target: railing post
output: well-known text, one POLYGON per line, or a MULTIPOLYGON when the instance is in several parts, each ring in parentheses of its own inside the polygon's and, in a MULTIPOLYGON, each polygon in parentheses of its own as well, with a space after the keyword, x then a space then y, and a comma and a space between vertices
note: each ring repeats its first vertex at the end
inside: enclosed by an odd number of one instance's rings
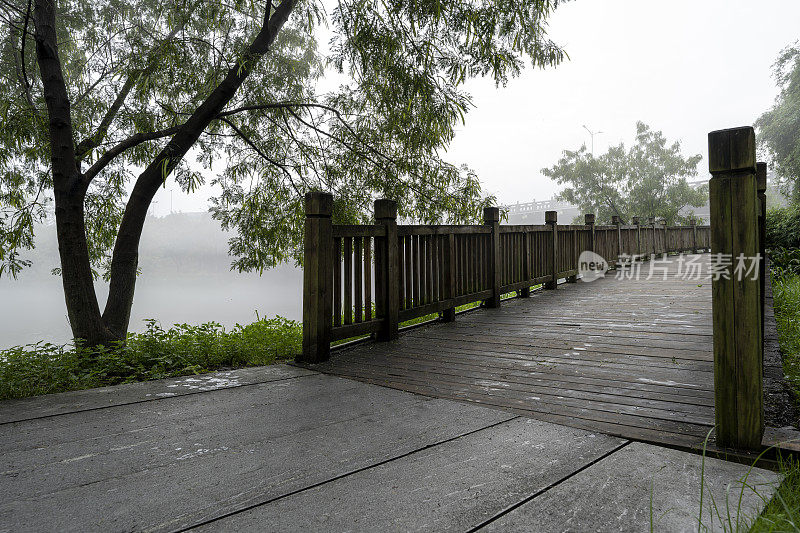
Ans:
POLYGON ((382 324, 378 334, 378 340, 395 340, 398 336, 399 314, 399 278, 397 216, 397 205, 394 200, 379 199, 374 202, 374 212, 376 225, 384 226, 386 231, 386 237, 376 239, 376 308, 378 316, 382 318, 382 324))
POLYGON ((760 260, 759 265, 760 297, 761 321, 761 334, 763 340, 764 334, 764 311, 765 305, 766 257, 765 253, 766 235, 766 192, 767 170, 767 164, 759 161, 756 166, 757 196, 759 207, 758 230, 759 243, 758 247, 760 260))
POLYGON ((589 226, 590 230, 590 240, 589 251, 594 252, 596 248, 595 239, 595 214, 585 214, 584 219, 585 225, 589 226))
POLYGON ((544 289, 556 289, 558 284, 558 238, 557 215, 557 211, 545 211, 545 223, 552 226, 552 239, 551 244, 552 248, 550 256, 552 261, 552 265, 551 280, 544 283, 544 289))
POLYGON ((652 245, 653 249, 652 252, 653 256, 656 256, 657 252, 656 231, 655 226, 656 222, 655 217, 648 217, 648 223, 652 229, 652 245))
MULTIPOLYGON (((455 267, 456 263, 455 254, 455 235, 451 233, 447 235, 446 245, 443 256, 444 260, 442 267, 445 274, 445 294, 447 299, 455 298, 456 294, 456 278, 455 267)), ((451 322, 455 320, 455 306, 442 311, 442 320, 445 322, 451 322)))
POLYGON ((484 225, 488 226, 491 230, 490 245, 490 253, 488 259, 488 267, 490 284, 492 292, 492 296, 486 301, 485 306, 491 308, 499 308, 501 304, 501 274, 500 229, 499 224, 500 216, 499 207, 484 207, 484 225))
POLYGON ((698 250, 697 243, 697 220, 693 217, 690 222, 692 230, 692 253, 696 255, 698 250))
POLYGON ((332 221, 333 195, 322 192, 310 192, 305 195, 304 257, 303 280, 303 334, 302 353, 297 355, 296 360, 303 363, 318 363, 329 359, 332 322, 333 270, 333 254, 332 221))
MULTIPOLYGON (((531 279, 531 263, 532 259, 531 255, 529 239, 529 235, 526 231, 522 231, 522 238, 523 270, 523 279, 527 280, 531 279)), ((526 286, 521 289, 518 292, 519 297, 525 298, 530 297, 530 286, 526 286)))
POLYGON ((620 216, 614 215, 612 217, 612 225, 615 225, 617 230, 618 252, 617 260, 617 264, 620 264, 620 258, 623 254, 622 245, 621 222, 620 216))
POLYGON ((709 137, 710 199, 712 260, 728 268, 727 275, 715 275, 712 279, 715 402, 717 442, 721 446, 755 450, 760 449, 763 433, 763 395, 762 388, 763 366, 763 348, 760 327, 760 281, 735 269, 741 257, 748 262, 754 260, 758 252, 758 211, 754 129, 749 127, 710 132, 709 137))
POLYGON ((662 252, 665 254, 668 254, 670 250, 669 251, 668 234, 668 227, 666 219, 661 219, 661 223, 663 224, 664 230, 664 244, 662 252))
POLYGON ((636 255, 641 257, 641 234, 640 221, 639 217, 632 217, 632 223, 636 228, 636 255))

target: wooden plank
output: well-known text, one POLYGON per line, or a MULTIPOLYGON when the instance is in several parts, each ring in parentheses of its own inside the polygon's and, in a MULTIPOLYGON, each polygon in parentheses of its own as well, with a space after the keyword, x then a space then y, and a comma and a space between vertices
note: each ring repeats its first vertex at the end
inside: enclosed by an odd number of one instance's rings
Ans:
POLYGON ((364 270, 363 253, 363 241, 361 237, 354 237, 354 277, 355 299, 355 322, 363 322, 363 274, 364 270))
POLYGON ((422 286, 421 275, 421 270, 422 266, 420 254, 421 255, 420 235, 412 235, 412 247, 413 251, 412 268, 413 275, 412 288, 413 308, 422 305, 420 291, 422 286))
POLYGON ((457 235, 478 234, 485 234, 490 232, 487 228, 481 225, 416 225, 403 225, 398 227, 398 235, 444 235, 453 234, 457 235))
POLYGON ((364 275, 365 320, 368 321, 372 319, 372 270, 371 237, 364 237, 364 267, 365 265, 364 275))
POLYGON ((432 273, 433 299, 432 301, 438 301, 442 299, 440 294, 441 276, 441 259, 440 261, 441 253, 439 244, 441 237, 439 236, 433 236, 431 240, 432 248, 432 259, 431 263, 432 273))
POLYGON ((399 315, 400 321, 404 322, 415 318, 444 311, 448 309, 483 300, 491 296, 491 291, 487 290, 478 292, 461 295, 451 299, 444 300, 421 306, 408 310, 402 310, 399 315))
POLYGON ((333 240, 334 249, 333 256, 333 291, 333 316, 334 326, 342 326, 342 261, 342 238, 337 238, 333 240))
POLYGON ((331 333, 331 340, 334 341, 357 337, 380 331, 383 320, 379 319, 375 319, 373 320, 365 321, 358 323, 352 323, 332 328, 331 333))
MULTIPOLYGON (((444 296, 442 300, 453 300, 456 296, 457 289, 456 284, 456 266, 455 235, 451 234, 446 236, 445 244, 445 248, 443 252, 443 259, 444 289, 444 296)), ((442 309, 442 319, 446 322, 451 322, 455 320, 455 306, 451 305, 442 309)))
POLYGON ((380 226, 368 225, 334 225, 332 228, 332 233, 334 238, 352 237, 374 237, 385 236, 385 228, 380 226))
POLYGON ((344 251, 344 291, 343 308, 344 317, 343 321, 345 325, 353 323, 352 317, 353 273, 353 238, 343 237, 344 251))
POLYGON ((407 235, 403 237, 404 249, 404 278, 405 302, 404 309, 409 309, 413 307, 413 268, 412 235, 407 235))

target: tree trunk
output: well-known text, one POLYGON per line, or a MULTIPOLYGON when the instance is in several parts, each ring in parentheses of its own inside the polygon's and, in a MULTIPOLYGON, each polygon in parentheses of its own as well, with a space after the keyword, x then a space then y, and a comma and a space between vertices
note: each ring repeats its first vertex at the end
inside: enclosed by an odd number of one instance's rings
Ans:
POLYGON ((62 272, 62 280, 67 310, 74 339, 80 339, 88 346, 107 345, 115 341, 124 341, 125 335, 114 335, 103 323, 94 287, 89 258, 84 219, 84 194, 79 190, 61 190, 55 188, 55 199, 56 227, 62 272))
POLYGON ((109 294, 105 309, 101 316, 94 288, 85 227, 84 199, 92 177, 82 175, 79 169, 71 122, 70 103, 58 53, 58 43, 55 28, 55 0, 36 0, 34 15, 36 50, 48 112, 51 154, 56 212, 56 222, 64 290, 68 314, 74 338, 81 339, 89 346, 105 345, 126 339, 134 293, 138 261, 138 247, 148 207, 157 191, 209 124, 223 109, 235 94, 256 63, 267 51, 294 8, 296 0, 285 0, 273 11, 269 1, 264 16, 264 24, 240 61, 229 70, 225 78, 174 135, 162 151, 137 179, 123 216, 113 251, 110 272, 109 294))
POLYGON ((81 339, 92 345, 107 344, 112 338, 103 324, 93 284, 86 237, 83 204, 87 188, 82 179, 76 163, 72 133, 70 103, 58 54, 58 44, 55 26, 55 0, 37 0, 34 11, 34 22, 37 59, 43 84, 45 102, 47 106, 56 215, 56 226, 62 270, 62 279, 68 315, 74 338, 81 339))

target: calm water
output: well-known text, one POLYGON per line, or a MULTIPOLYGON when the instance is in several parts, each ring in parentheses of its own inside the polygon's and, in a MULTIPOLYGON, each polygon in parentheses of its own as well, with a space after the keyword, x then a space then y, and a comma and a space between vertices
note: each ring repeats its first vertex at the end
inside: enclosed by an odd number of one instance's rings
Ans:
MULTIPOLYGON (((249 323, 256 320, 256 310, 261 317, 278 315, 297 320, 301 317, 302 283, 302 270, 287 266, 266 272, 261 276, 250 274, 213 275, 206 278, 149 278, 145 272, 138 278, 131 320, 131 331, 141 331, 145 328, 144 319, 153 318, 159 320, 164 327, 177 323, 199 324, 204 322, 215 321, 229 327, 237 323, 249 323)), ((19 280, 0 279, 0 349, 16 345, 32 343, 42 340, 57 343, 69 342, 71 336, 67 318, 60 278, 53 276, 27 280, 23 277, 19 280)), ((97 290, 102 310, 107 292, 105 285, 98 284, 97 290)))

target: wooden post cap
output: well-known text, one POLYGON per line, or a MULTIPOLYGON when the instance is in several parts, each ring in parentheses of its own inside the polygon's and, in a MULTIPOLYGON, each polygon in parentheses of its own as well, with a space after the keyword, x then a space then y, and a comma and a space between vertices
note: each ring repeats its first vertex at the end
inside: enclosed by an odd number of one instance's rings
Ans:
POLYGON ((485 224, 496 222, 499 222, 500 218, 500 211, 498 207, 484 207, 483 215, 483 219, 485 224))
POLYGON ((756 165, 756 169, 757 189, 759 193, 765 193, 767 186, 767 164, 764 162, 758 162, 756 165))
POLYGON ((591 225, 595 224, 595 214, 585 214, 585 225, 591 225))
POLYGON ((306 192, 305 199, 305 212, 307 217, 331 217, 333 208, 333 195, 326 192, 316 191, 306 192))
POLYGON ((616 215, 613 215, 612 218, 612 224, 615 225, 619 225, 621 224, 621 220, 620 216, 616 215))
POLYGON ((557 211, 546 211, 545 214, 545 223, 557 223, 558 216, 557 215, 557 211))
POLYGON ((709 150, 709 169, 711 174, 726 173, 737 171, 755 171, 756 165, 756 149, 755 132, 751 126, 709 132, 708 136, 709 150))
POLYGON ((374 214, 376 220, 383 219, 397 219, 397 201, 386 199, 377 199, 374 203, 374 214))
POLYGON ((632 217, 632 224, 636 226, 640 225, 640 221, 639 217, 632 217))

